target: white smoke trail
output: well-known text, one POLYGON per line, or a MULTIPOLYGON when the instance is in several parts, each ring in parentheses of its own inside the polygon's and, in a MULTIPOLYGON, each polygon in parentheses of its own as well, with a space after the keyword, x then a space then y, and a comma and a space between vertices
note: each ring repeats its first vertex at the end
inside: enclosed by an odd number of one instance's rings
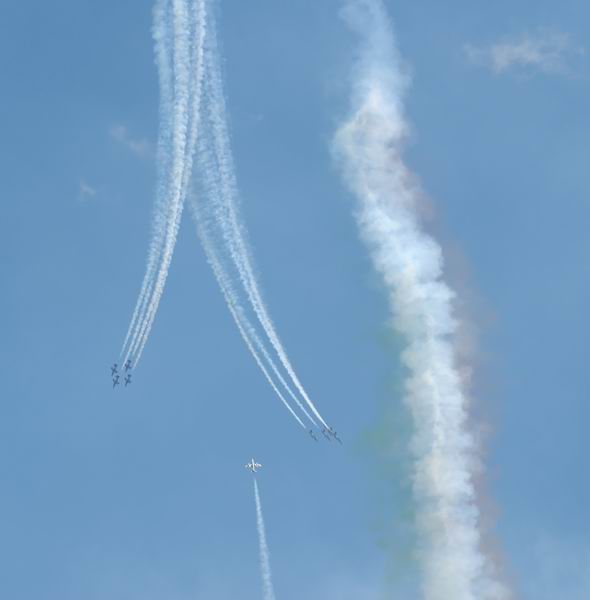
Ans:
POLYGON ((305 429, 305 425, 278 388, 258 352, 263 355, 264 360, 272 366, 274 374, 278 373, 274 364, 265 349, 258 335, 245 314, 241 305, 237 299, 238 295, 217 253, 215 244, 212 242, 203 218, 199 213, 200 208, 194 198, 191 203, 197 223, 198 234, 202 244, 208 261, 213 271, 215 277, 220 287, 229 310, 248 349, 271 387, 285 406, 301 427, 305 429))
POLYGON ((301 419, 297 416, 279 389, 265 365, 269 366, 273 374, 314 427, 316 423, 306 410, 283 377, 244 310, 244 304, 236 287, 240 280, 234 273, 235 265, 227 257, 227 247, 223 240, 223 234, 219 231, 222 220, 220 215, 218 167, 209 140, 209 122, 205 117, 202 124, 203 133, 198 140, 197 151, 197 163, 199 167, 198 186, 200 194, 190 196, 192 212, 197 228, 197 232, 209 263, 220 287, 229 310, 249 350, 272 388, 301 426, 303 426, 301 419))
POLYGON ((191 3, 190 10, 184 0, 173 0, 174 16, 174 34, 173 63, 175 70, 174 102, 172 124, 172 160, 167 191, 167 215, 164 239, 162 245, 160 266, 154 281, 150 282, 151 294, 141 325, 137 328, 127 355, 133 355, 135 366, 138 363, 148 338, 164 288, 175 245, 192 170, 192 164, 199 127, 201 94, 203 81, 204 43, 206 24, 206 1, 198 0, 191 3))
POLYGON ((171 151, 171 142, 173 94, 173 68, 171 60, 171 27, 169 10, 169 0, 157 0, 154 7, 153 18, 153 37, 155 45, 155 61, 158 67, 160 96, 159 123, 159 136, 157 148, 157 184, 155 205, 152 220, 152 232, 146 269, 142 285, 125 339, 121 349, 121 357, 126 353, 128 342, 146 308, 146 304, 153 288, 153 281, 162 250, 166 225, 166 205, 165 201, 167 184, 167 180, 171 151))
POLYGON ((182 184, 186 158, 189 119, 190 83, 190 28, 188 18, 188 6, 186 0, 172 0, 173 45, 172 50, 172 58, 174 73, 174 94, 172 112, 172 127, 171 162, 166 191, 166 223, 159 267, 153 283, 153 288, 141 324, 136 331, 128 353, 133 356, 136 366, 149 335, 163 291, 173 252, 183 207, 182 184))
MULTIPOLYGON (((214 201, 218 224, 221 230, 224 243, 229 251, 231 259, 235 266, 254 312, 291 380, 309 408, 318 420, 326 427, 328 426, 311 400, 300 382, 287 356, 261 295, 253 268, 244 228, 240 221, 238 205, 238 192, 227 122, 227 114, 220 66, 215 27, 212 23, 208 32, 210 49, 207 60, 207 106, 211 129, 212 145, 215 156, 216 168, 215 178, 218 179, 214 201)), ((292 391, 287 387, 291 396, 295 397, 292 391)))
POLYGON ((265 527, 264 522, 260 498, 256 479, 254 479, 254 486, 256 507, 257 527, 259 542, 259 549, 260 565, 264 596, 264 600, 275 600, 270 563, 270 555, 266 539, 265 527))
POLYGON ((504 600, 512 596, 497 579, 492 561, 482 553, 478 511, 472 477, 478 465, 474 440, 467 428, 467 402, 457 368, 453 339, 458 326, 452 310, 453 292, 443 280, 443 260, 440 246, 421 230, 416 210, 416 191, 402 157, 403 143, 408 130, 403 109, 403 96, 408 85, 381 0, 349 0, 344 14, 361 36, 361 55, 354 71, 353 114, 339 127, 334 140, 334 150, 348 184, 359 201, 357 217, 361 235, 368 245, 376 269, 382 276, 388 292, 394 329, 406 338, 407 346, 401 358, 409 370, 405 400, 413 416, 415 428, 411 445, 415 461, 413 490, 417 506, 417 525, 420 536, 419 554, 424 572, 423 589, 426 600, 504 600))

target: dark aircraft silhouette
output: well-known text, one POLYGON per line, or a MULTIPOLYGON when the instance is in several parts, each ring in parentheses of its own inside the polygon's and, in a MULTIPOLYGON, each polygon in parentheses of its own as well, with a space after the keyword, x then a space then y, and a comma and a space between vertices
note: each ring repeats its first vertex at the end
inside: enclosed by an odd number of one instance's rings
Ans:
POLYGON ((331 441, 331 437, 330 436, 325 428, 321 428, 323 429, 321 431, 324 436, 329 441, 331 441))
POLYGON ((131 378, 131 374, 129 374, 125 376, 125 381, 124 379, 125 387, 127 386, 127 385, 132 383, 131 378))
POLYGON ((313 431, 313 429, 312 431, 310 428, 309 433, 312 439, 316 441, 317 443, 318 439, 315 435, 313 431))
POLYGON ((113 377, 113 390, 118 384, 119 386, 119 381, 120 377, 118 374, 113 377))
POLYGON ((132 362, 129 358, 125 363, 124 366, 125 372, 126 372, 132 369, 132 362))
POLYGON ((340 438, 338 437, 337 433, 332 427, 328 427, 328 434, 338 441, 341 445, 342 443, 342 442, 340 438))
POLYGON ((111 375, 113 376, 117 373, 118 369, 118 367, 117 363, 114 363, 112 367, 111 365, 111 375))

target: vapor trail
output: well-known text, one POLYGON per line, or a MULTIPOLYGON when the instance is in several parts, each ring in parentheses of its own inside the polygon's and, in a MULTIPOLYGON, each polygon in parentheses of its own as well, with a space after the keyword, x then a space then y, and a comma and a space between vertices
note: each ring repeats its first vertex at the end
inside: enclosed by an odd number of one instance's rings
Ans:
POLYGON ((257 527, 259 542, 259 547, 260 565, 264 596, 264 600, 275 600, 275 596, 272 581, 272 575, 270 565, 270 554, 268 548, 266 539, 265 528, 262 510, 258 488, 256 479, 254 479, 254 485, 257 520, 257 527))
POLYGON ((314 427, 316 423, 306 410, 281 373, 268 351, 246 312, 239 289, 240 279, 234 263, 228 257, 228 250, 223 237, 220 224, 223 220, 219 213, 223 208, 219 202, 219 181, 217 164, 211 148, 208 119, 204 118, 202 123, 203 133, 197 143, 198 187, 199 193, 190 195, 192 212, 197 228, 197 232, 207 258, 232 316, 249 350, 272 388, 300 425, 304 426, 300 418, 295 413, 275 382, 275 377, 314 427), (271 374, 266 365, 272 370, 271 374))
MULTIPOLYGON (((211 129, 211 144, 215 159, 215 177, 218 181, 214 197, 216 219, 222 234, 223 241, 235 266, 248 299, 260 324, 293 384, 315 417, 326 427, 328 426, 310 399, 298 378, 287 356, 261 295, 252 264, 252 260, 246 239, 245 229, 241 222, 238 205, 239 198, 227 122, 227 112, 223 88, 215 26, 212 22, 208 32, 208 46, 210 51, 207 58, 207 101, 206 106, 211 129)), ((207 170, 207 165, 203 165, 203 170, 207 170)))
POLYGON ((215 277, 220 287, 228 308, 248 349, 271 387, 285 406, 301 427, 305 428, 304 424, 280 391, 265 365, 263 359, 270 364, 274 372, 278 373, 274 364, 265 349, 257 333, 246 316, 242 307, 237 298, 237 293, 227 272, 217 254, 215 246, 212 242, 201 217, 198 213, 199 209, 196 200, 191 205, 196 216, 198 233, 208 261, 213 271, 215 277), (259 352, 263 355, 261 359, 259 352))
POLYGON ((443 280, 443 260, 440 246, 422 230, 416 210, 417 192, 402 156, 403 144, 408 130, 403 109, 403 97, 409 83, 393 40, 393 35, 381 0, 348 0, 344 16, 361 37, 361 53, 353 73, 352 113, 339 128, 334 138, 334 150, 348 184, 358 200, 357 218, 361 236, 368 245, 375 268, 382 276, 388 292, 393 328, 405 338, 407 346, 401 357, 409 372, 405 387, 405 401, 413 416, 415 430, 411 444, 414 460, 413 491, 416 503, 417 525, 420 538, 419 554, 424 574, 423 589, 426 600, 506 600, 511 593, 497 580, 493 562, 482 552, 478 510, 472 478, 478 464, 474 440, 467 427, 467 402, 458 370, 453 338, 457 330, 452 304, 454 293, 443 280))
POLYGON ((166 224, 166 206, 165 202, 168 172, 171 153, 171 141, 173 94, 173 70, 171 53, 172 37, 169 9, 169 0, 157 0, 154 7, 152 33, 155 46, 155 60, 158 69, 159 79, 160 106, 159 111, 159 133, 156 164, 157 172, 157 181, 154 210, 152 220, 152 232, 148 254, 146 270, 134 311, 121 351, 122 357, 127 349, 127 345, 140 317, 144 313, 146 304, 153 288, 153 281, 160 257, 163 244, 166 224))
POLYGON ((176 20, 174 65, 176 65, 178 86, 175 108, 176 126, 173 137, 177 142, 173 149, 172 179, 170 183, 170 209, 160 267, 154 286, 152 296, 143 325, 134 348, 134 364, 138 363, 148 338, 165 285, 180 225, 181 218, 191 176, 194 153, 199 128, 201 95, 203 82, 204 46, 206 27, 206 0, 193 0, 189 8, 184 0, 173 0, 176 20))
POLYGON ((157 3, 154 13, 154 35, 156 42, 156 55, 161 81, 169 82, 171 72, 173 76, 172 92, 168 89, 170 85, 162 86, 160 136, 164 142, 159 144, 158 165, 161 175, 158 183, 153 235, 144 282, 124 345, 127 349, 125 360, 132 355, 137 365, 147 341, 164 288, 175 245, 192 168, 192 163, 198 131, 203 74, 204 42, 206 23, 206 0, 195 0, 188 5, 186 0, 170 0, 157 3), (169 14, 168 6, 172 6, 172 15, 169 14))

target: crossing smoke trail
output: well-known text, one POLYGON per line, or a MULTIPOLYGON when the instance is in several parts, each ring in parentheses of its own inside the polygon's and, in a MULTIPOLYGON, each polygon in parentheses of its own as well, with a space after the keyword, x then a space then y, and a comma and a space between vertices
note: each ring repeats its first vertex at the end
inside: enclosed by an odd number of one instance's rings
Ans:
POLYGON ((161 91, 160 135, 158 146, 158 179, 152 237, 145 276, 121 353, 123 360, 131 359, 137 366, 152 327, 164 288, 192 175, 194 154, 199 144, 198 165, 206 182, 204 198, 194 201, 193 212, 204 248, 231 313, 246 344, 270 385, 301 426, 305 426, 277 386, 281 385, 311 425, 328 427, 302 386, 286 354, 261 296, 253 269, 244 228, 239 221, 238 195, 228 130, 216 30, 211 0, 157 0, 154 12, 154 36, 161 91), (248 317, 238 288, 245 291, 247 300, 286 373, 282 374, 258 332, 248 317), (200 123, 206 119, 208 125, 207 140, 203 140, 200 123))
MULTIPOLYGON (((227 249, 253 311, 291 381, 315 417, 324 427, 328 426, 311 400, 299 380, 287 356, 261 295, 255 275, 243 225, 240 220, 238 204, 239 197, 227 123, 227 116, 216 33, 213 14, 208 32, 206 80, 207 84, 207 99, 206 106, 210 127, 210 141, 213 158, 199 164, 203 174, 216 182, 210 189, 213 217, 221 233, 221 242, 227 249), (213 162, 214 173, 210 171, 213 162)), ((291 388, 282 380, 284 387, 314 425, 315 421, 302 406, 291 388)), ((271 365, 276 375, 278 372, 271 360, 271 365)))
POLYGON ((259 542, 259 547, 260 565, 264 596, 264 600, 275 600, 275 596, 272 581, 272 575, 270 565, 270 555, 267 544, 264 521, 258 488, 256 479, 254 479, 254 487, 256 507, 257 527, 259 542))
POLYGON ((407 128, 402 101, 409 82, 404 74, 385 10, 380 0, 348 0, 344 16, 361 37, 361 52, 353 74, 352 114, 336 131, 333 148, 348 185, 358 200, 357 218, 361 236, 368 245, 375 268, 382 276, 388 292, 393 328, 405 338, 407 346, 401 357, 409 375, 405 387, 405 401, 413 417, 415 428, 411 444, 414 460, 413 489, 419 538, 419 555, 423 571, 423 589, 426 600, 507 600, 512 594, 498 581, 492 561, 482 553, 479 519, 472 476, 478 465, 474 440, 467 428, 467 402, 457 368, 453 338, 458 326, 452 310, 453 292, 443 280, 441 247, 421 229, 416 210, 416 191, 402 157, 407 128))

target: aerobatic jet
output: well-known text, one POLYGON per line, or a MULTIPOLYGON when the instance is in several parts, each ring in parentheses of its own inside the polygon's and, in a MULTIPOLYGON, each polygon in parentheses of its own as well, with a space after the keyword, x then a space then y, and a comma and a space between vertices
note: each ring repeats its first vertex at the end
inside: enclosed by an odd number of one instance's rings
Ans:
POLYGON ((114 376, 118 371, 118 367, 117 363, 114 363, 111 367, 111 375, 114 376))
POLYGON ((125 382, 125 387, 130 384, 132 383, 131 378, 131 374, 129 374, 125 376, 124 384, 125 382))
POLYGON ((259 469, 263 466, 261 464, 254 462, 256 461, 252 458, 250 462, 245 465, 245 468, 251 471, 252 473, 256 473, 258 469, 259 469))
POLYGON ((325 428, 321 428, 323 429, 321 431, 325 438, 331 441, 331 437, 330 436, 325 428))
POLYGON ((125 372, 130 371, 132 367, 132 363, 130 359, 129 359, 125 362, 124 366, 125 372))
POLYGON ((120 376, 118 374, 113 377, 113 388, 120 384, 119 383, 120 376))
POLYGON ((312 429, 310 429, 309 432, 310 435, 313 440, 318 441, 318 439, 314 433, 312 429))
POLYGON ((328 435, 332 437, 337 440, 341 445, 342 443, 342 442, 340 438, 338 436, 336 431, 330 426, 329 426, 327 430, 328 435))

